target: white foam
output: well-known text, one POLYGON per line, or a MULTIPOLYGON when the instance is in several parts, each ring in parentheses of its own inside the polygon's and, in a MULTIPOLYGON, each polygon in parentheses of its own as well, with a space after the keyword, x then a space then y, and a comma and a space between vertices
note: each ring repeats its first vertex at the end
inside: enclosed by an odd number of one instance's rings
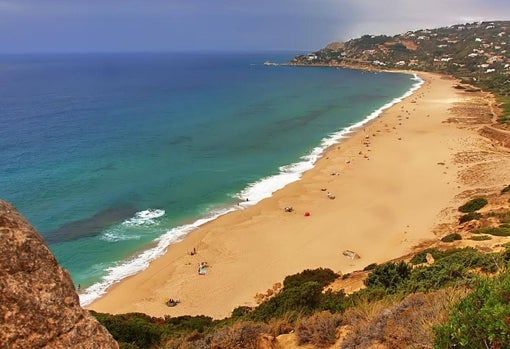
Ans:
POLYGON ((156 218, 162 217, 165 213, 165 211, 161 209, 149 209, 135 213, 135 216, 124 222, 122 224, 126 226, 133 226, 152 225, 157 224, 156 218))
POLYGON ((111 230, 113 231, 108 231, 104 233, 100 236, 100 239, 109 242, 114 242, 130 240, 139 240, 141 237, 141 235, 124 233, 120 231, 115 231, 111 230))
POLYGON ((368 117, 361 121, 345 128, 323 139, 320 146, 313 149, 309 154, 302 157, 300 162, 280 167, 278 174, 266 177, 250 185, 240 193, 234 196, 241 200, 240 206, 250 206, 255 204, 265 198, 270 197, 273 193, 291 183, 300 179, 303 173, 312 168, 315 163, 326 149, 345 138, 356 129, 381 115, 383 111, 413 94, 422 85, 424 81, 415 74, 412 79, 417 82, 406 93, 400 97, 394 99, 380 108, 371 113, 368 117), (248 197, 249 201, 245 201, 248 197))
POLYGON ((206 217, 199 219, 191 224, 177 227, 170 230, 155 240, 156 246, 140 253, 134 257, 128 260, 120 262, 116 265, 106 269, 107 274, 103 277, 101 281, 85 289, 80 296, 80 302, 82 306, 88 305, 98 298, 105 294, 107 289, 114 284, 127 277, 135 274, 147 268, 150 262, 164 254, 170 244, 180 241, 185 236, 190 232, 200 226, 222 215, 235 210, 233 207, 213 211, 206 217))
MULTIPOLYGON (((207 216, 187 225, 177 227, 170 230, 155 240, 156 246, 140 253, 132 259, 121 262, 114 266, 107 269, 107 273, 100 282, 86 288, 80 296, 81 306, 87 305, 103 295, 110 286, 129 276, 133 275, 147 268, 150 262, 164 254, 170 244, 180 241, 189 233, 200 226, 224 214, 228 213, 244 206, 251 206, 265 198, 270 197, 274 192, 299 179, 304 172, 311 169, 325 149, 345 138, 356 129, 376 118, 385 110, 409 96, 422 85, 423 81, 415 74, 413 78, 416 82, 403 96, 394 99, 369 115, 363 120, 328 136, 322 140, 320 146, 316 147, 308 154, 302 157, 300 162, 280 167, 278 174, 264 178, 250 185, 234 197, 241 199, 239 205, 210 212, 207 216)), ((164 210, 147 210, 138 213, 131 219, 124 224, 155 224, 152 220, 165 214, 164 210)))

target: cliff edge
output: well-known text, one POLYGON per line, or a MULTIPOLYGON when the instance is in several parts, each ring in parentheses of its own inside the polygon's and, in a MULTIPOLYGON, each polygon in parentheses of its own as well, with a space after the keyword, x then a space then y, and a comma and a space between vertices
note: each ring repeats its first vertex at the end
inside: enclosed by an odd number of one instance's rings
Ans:
POLYGON ((40 235, 12 205, 0 199, 0 348, 118 348, 119 346, 109 333, 86 310, 82 309, 72 281, 67 271, 60 267, 40 235))

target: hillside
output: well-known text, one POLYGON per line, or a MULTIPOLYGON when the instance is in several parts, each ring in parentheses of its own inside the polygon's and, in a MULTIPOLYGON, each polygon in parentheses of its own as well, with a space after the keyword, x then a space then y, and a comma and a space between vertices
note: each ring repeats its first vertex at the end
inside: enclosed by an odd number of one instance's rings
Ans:
POLYGON ((395 69, 425 71, 444 73, 452 75, 489 91, 508 96, 510 92, 510 21, 496 21, 492 22, 480 22, 454 25, 435 29, 426 29, 408 32, 394 36, 378 35, 367 35, 341 43, 333 43, 316 52, 295 57, 290 63, 296 65, 320 65, 343 66, 379 69, 395 69))

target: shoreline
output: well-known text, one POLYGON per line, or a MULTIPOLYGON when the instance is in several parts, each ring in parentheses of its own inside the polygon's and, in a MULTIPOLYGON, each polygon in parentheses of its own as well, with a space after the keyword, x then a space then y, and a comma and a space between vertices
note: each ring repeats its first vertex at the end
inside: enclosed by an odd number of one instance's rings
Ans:
POLYGON ((135 253, 128 259, 122 261, 116 266, 110 268, 108 273, 99 281, 83 289, 80 295, 80 301, 83 306, 87 306, 101 297, 108 292, 109 288, 125 279, 145 270, 152 261, 164 255, 165 250, 186 237, 194 230, 224 215, 250 207, 267 198, 271 197, 273 193, 300 179, 304 172, 313 169, 317 160, 324 156, 329 148, 344 141, 360 128, 376 119, 387 109, 413 94, 424 83, 415 72, 407 71, 388 71, 388 73, 397 73, 407 75, 412 83, 408 90, 400 96, 395 97, 380 107, 365 115, 363 119, 324 137, 317 146, 313 148, 296 162, 280 166, 277 174, 267 176, 249 184, 242 190, 232 197, 236 203, 216 208, 202 216, 183 225, 176 226, 151 243, 151 247, 135 253))
POLYGON ((444 123, 450 105, 462 98, 451 86, 456 80, 429 73, 418 73, 425 83, 411 95, 383 111, 381 115, 350 132, 348 137, 326 149, 312 169, 303 173, 300 180, 291 183, 255 205, 219 217, 199 227, 169 249, 165 255, 153 260, 148 268, 112 286, 105 295, 86 307, 100 312, 119 313, 138 311, 154 316, 205 315, 221 318, 229 315, 235 307, 245 305, 256 306, 255 295, 282 281, 285 276, 310 268, 325 267, 344 273, 360 269, 374 262, 378 263, 402 256, 424 241, 434 237, 433 229, 438 223, 438 216, 462 190, 457 180, 457 170, 451 157, 462 146, 453 141, 466 136, 466 131, 444 123), (341 254, 345 249, 354 251, 362 257, 351 261, 341 254), (196 265, 205 261, 209 266, 206 275, 197 275, 196 265), (181 299, 178 307, 168 308, 164 303, 167 298, 181 299), (293 212, 283 212, 286 206, 293 206, 293 212), (336 198, 330 200, 325 193, 332 192, 336 198), (421 177, 426 178, 430 185, 423 185, 421 177), (188 253, 194 249, 198 252, 192 256, 188 253), (311 212, 309 217, 303 216, 304 212, 311 212))

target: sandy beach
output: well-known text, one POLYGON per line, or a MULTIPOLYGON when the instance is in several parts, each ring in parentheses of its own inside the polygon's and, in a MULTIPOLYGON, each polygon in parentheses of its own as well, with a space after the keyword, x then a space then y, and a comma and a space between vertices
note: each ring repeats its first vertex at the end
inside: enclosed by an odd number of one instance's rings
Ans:
POLYGON ((306 172, 300 180, 291 184, 254 206, 227 214, 199 228, 179 243, 171 246, 164 256, 152 262, 148 269, 113 286, 107 294, 86 308, 102 312, 114 313, 141 312, 155 316, 206 315, 218 318, 227 317, 236 306, 256 306, 255 295, 272 288, 275 283, 282 282, 285 276, 310 268, 325 267, 342 274, 362 269, 369 264, 383 262, 405 255, 424 242, 439 239, 435 232, 439 225, 450 222, 461 199, 459 194, 476 187, 462 179, 462 164, 455 160, 465 149, 476 149, 479 145, 490 146, 475 130, 447 120, 453 117, 451 107, 472 96, 465 92, 454 89, 455 80, 439 75, 419 73, 425 84, 411 96, 387 110, 378 118, 355 132, 350 137, 328 149, 312 170, 306 172), (181 303, 174 307, 167 307, 164 302, 169 298, 179 299, 181 303), (342 253, 346 250, 354 251, 361 258, 349 259, 342 253), (199 275, 198 270, 200 262, 207 262, 206 275, 199 275), (293 212, 284 211, 291 205, 293 212))

